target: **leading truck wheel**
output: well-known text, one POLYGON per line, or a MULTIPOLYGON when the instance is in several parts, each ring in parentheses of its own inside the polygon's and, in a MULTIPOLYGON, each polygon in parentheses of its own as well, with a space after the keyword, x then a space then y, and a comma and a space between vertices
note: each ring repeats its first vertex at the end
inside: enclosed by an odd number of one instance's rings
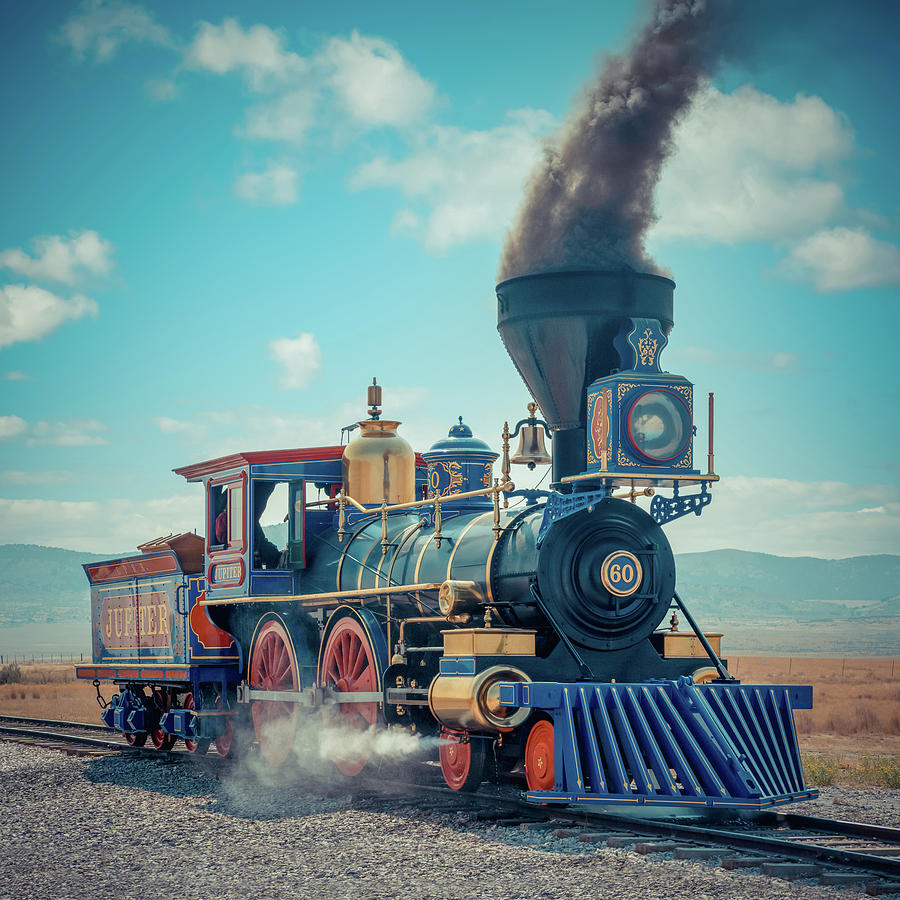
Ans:
POLYGON ((546 720, 538 720, 531 729, 526 743, 524 760, 527 786, 531 791, 552 791, 555 786, 554 741, 554 733, 553 724, 546 720))
MULTIPOLYGON (((345 615, 329 627, 329 633, 320 658, 320 685, 331 687, 336 692, 381 692, 378 657, 365 625, 353 615, 345 615)), ((334 761, 340 772, 351 777, 358 775, 367 764, 370 753, 368 742, 362 735, 378 722, 378 702, 337 703, 337 713, 329 723, 344 732, 336 736, 334 761)))
MULTIPOLYGON (((300 691, 299 669, 293 643, 286 627, 280 619, 271 619, 259 626, 253 644, 249 672, 250 685, 252 689, 271 691, 300 691)), ((252 700, 251 711, 255 734, 262 758, 273 767, 279 766, 286 761, 294 745, 299 713, 298 704, 294 702, 274 700, 252 700)))
POLYGON ((439 757, 442 774, 447 785, 454 791, 471 792, 476 791, 483 780, 486 755, 486 741, 481 739, 471 739, 467 733, 453 731, 443 728, 440 736, 439 757))

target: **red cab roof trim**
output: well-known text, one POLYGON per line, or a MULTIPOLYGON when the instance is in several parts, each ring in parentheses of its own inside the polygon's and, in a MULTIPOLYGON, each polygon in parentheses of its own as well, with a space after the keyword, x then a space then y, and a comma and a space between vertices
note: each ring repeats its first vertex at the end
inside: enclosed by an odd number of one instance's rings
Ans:
MULTIPOLYGON (((345 445, 312 448, 301 448, 267 451, 247 451, 173 469, 174 473, 185 477, 187 481, 198 480, 204 476, 250 465, 295 462, 334 460, 342 458, 345 445)), ((426 463, 420 454, 416 452, 416 466, 426 467, 426 463)))

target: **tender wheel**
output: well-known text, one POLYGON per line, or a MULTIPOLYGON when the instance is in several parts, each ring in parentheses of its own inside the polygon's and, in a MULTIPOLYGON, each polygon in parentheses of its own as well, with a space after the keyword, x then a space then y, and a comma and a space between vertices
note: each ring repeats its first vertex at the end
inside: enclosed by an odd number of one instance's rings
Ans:
MULTIPOLYGON (((338 620, 330 632, 321 657, 320 672, 320 684, 332 687, 335 691, 366 692, 379 691, 379 676, 375 653, 366 630, 358 619, 349 615, 338 620)), ((347 731, 365 732, 377 723, 379 712, 377 702, 337 704, 337 717, 332 722, 347 731)), ((359 742, 351 741, 348 734, 348 741, 341 741, 347 748, 346 755, 335 757, 335 763, 340 772, 348 776, 356 776, 364 769, 369 757, 369 750, 359 742)))
MULTIPOLYGON (((300 689, 299 669, 291 639, 285 626, 280 620, 272 619, 259 628, 253 646, 250 668, 250 684, 253 689, 275 691, 296 691, 300 689)), ((286 761, 294 745, 299 712, 297 703, 283 701, 255 700, 250 704, 255 734, 262 758, 272 766, 277 767, 286 761)), ((234 732, 232 727, 229 740, 229 749, 233 748, 234 732)))
MULTIPOLYGON (((167 733, 161 727, 157 727, 150 730, 149 734, 155 749, 167 751, 171 750, 176 741, 176 736, 167 733)), ((168 711, 172 704, 171 697, 167 691, 157 689, 153 691, 152 698, 152 707, 156 716, 161 717, 168 711)))
POLYGON ((554 732, 552 723, 546 720, 539 720, 532 727, 526 743, 524 760, 527 786, 530 790, 539 791, 549 791, 555 788, 554 741, 554 732))
POLYGON ((123 733, 126 743, 131 746, 138 747, 144 746, 148 737, 147 732, 142 732, 130 733, 126 732, 123 733))
POLYGON ((443 777, 448 786, 454 791, 471 792, 476 791, 483 780, 486 755, 486 741, 479 739, 470 739, 466 733, 453 731, 443 728, 440 735, 439 758, 443 777))
MULTIPOLYGON (((235 737, 235 728, 234 717, 227 717, 225 720, 225 728, 224 733, 214 739, 214 743, 217 754, 224 758, 231 758, 237 755, 237 749, 238 743, 235 737)), ((215 705, 218 710, 223 709, 223 702, 221 696, 217 696, 215 700, 215 705)), ((224 708, 229 710, 231 705, 226 702, 224 708)))
MULTIPOLYGON (((206 738, 197 740, 185 739, 184 743, 188 752, 200 755, 206 754, 211 743, 210 739, 206 738)), ((194 696, 192 692, 188 692, 183 701, 182 706, 185 709, 195 709, 194 696)))

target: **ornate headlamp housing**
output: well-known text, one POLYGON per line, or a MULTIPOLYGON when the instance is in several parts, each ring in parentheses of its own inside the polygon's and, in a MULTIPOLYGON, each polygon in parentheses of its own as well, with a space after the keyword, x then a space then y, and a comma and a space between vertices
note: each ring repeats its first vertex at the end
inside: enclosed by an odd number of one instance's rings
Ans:
POLYGON ((659 365, 660 354, 667 341, 658 321, 654 319, 628 318, 614 341, 622 362, 622 368, 614 374, 594 381, 587 390, 587 473, 619 473, 623 475, 673 477, 699 474, 693 468, 693 384, 683 377, 663 372, 659 365))

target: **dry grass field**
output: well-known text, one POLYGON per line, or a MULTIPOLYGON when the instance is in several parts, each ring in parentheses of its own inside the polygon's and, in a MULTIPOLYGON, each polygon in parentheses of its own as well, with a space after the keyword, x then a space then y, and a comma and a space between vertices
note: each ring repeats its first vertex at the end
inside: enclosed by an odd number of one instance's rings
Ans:
MULTIPOLYGON (((733 657, 729 664, 732 673, 746 683, 804 683, 813 684, 814 709, 796 711, 795 718, 808 779, 815 784, 858 783, 900 787, 900 662, 887 659, 842 659, 814 657, 733 657)), ((22 683, 0 684, 0 714, 99 723, 99 709, 93 685, 74 680, 74 664, 68 663, 21 664, 22 683)), ((103 685, 100 690, 107 699, 115 692, 111 685, 103 685)))
MULTIPOLYGON (((75 667, 74 663, 20 664, 23 679, 22 683, 0 684, 0 714, 11 715, 100 724, 100 708, 97 702, 95 689, 90 682, 76 681, 74 675, 75 667)), ((104 685, 106 700, 114 692, 110 686, 104 685)))

